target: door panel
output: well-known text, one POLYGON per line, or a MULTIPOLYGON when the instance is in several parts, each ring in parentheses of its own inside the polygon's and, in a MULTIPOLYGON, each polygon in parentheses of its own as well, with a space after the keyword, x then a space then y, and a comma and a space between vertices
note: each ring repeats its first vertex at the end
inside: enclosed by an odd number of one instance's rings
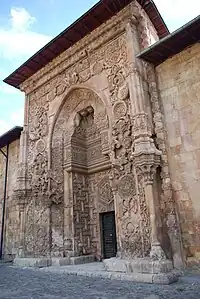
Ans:
POLYGON ((115 213, 113 212, 108 212, 110 213, 105 213, 101 215, 102 221, 102 238, 103 252, 104 258, 108 258, 115 257, 117 252, 116 232, 115 223, 115 213))

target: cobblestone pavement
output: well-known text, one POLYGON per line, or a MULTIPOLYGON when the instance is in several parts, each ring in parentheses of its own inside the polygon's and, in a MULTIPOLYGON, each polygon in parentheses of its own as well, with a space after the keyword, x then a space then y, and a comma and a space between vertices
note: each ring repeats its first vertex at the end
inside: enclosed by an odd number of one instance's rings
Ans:
POLYGON ((78 299, 82 298, 93 299, 126 299, 200 299, 200 278, 196 276, 196 280, 192 281, 191 277, 183 282, 176 283, 168 286, 153 285, 147 284, 141 284, 125 281, 106 280, 72 275, 68 275, 64 273, 47 272, 42 270, 30 269, 21 269, 7 264, 5 265, 1 264, 0 267, 0 298, 9 299, 36 299, 40 298, 47 299, 56 299, 67 298, 78 299))

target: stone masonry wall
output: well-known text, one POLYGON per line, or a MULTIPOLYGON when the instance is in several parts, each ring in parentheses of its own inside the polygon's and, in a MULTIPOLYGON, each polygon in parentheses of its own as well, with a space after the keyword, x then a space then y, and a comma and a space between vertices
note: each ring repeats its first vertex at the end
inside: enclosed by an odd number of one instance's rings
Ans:
POLYGON ((158 66, 156 70, 157 71, 159 90, 165 118, 166 128, 168 136, 168 151, 170 171, 172 180, 173 192, 174 198, 177 205, 179 214, 181 227, 184 253, 187 262, 195 261, 200 258, 200 204, 199 200, 200 192, 200 44, 195 44, 158 66))
MULTIPOLYGON (((19 212, 18 207, 12 198, 13 190, 15 183, 17 175, 17 165, 19 154, 19 139, 9 144, 9 159, 8 170, 7 193, 6 207, 5 220, 4 244, 4 249, 3 253, 7 255, 14 254, 14 256, 19 245, 18 243, 19 233, 19 212)), ((0 153, 0 226, 2 221, 2 205, 4 188, 5 166, 5 160, 4 156, 0 153)), ((6 152, 6 148, 3 148, 4 152, 6 152)))

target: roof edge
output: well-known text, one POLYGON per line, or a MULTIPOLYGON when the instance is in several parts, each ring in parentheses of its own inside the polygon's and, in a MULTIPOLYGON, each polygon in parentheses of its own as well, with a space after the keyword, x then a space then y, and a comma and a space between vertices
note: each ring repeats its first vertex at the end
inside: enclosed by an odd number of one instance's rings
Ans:
POLYGON ((16 126, 12 128, 0 136, 0 148, 2 148, 7 145, 20 138, 21 133, 23 129, 23 127, 21 126, 16 126))
MULTIPOLYGON (((2 81, 14 87, 19 89, 21 83, 25 82, 29 78, 40 69, 41 69, 57 56, 58 56, 67 49, 59 53, 54 57, 49 60, 45 63, 41 62, 42 57, 45 50, 51 51, 49 48, 57 42, 59 38, 61 38, 66 34, 72 30, 86 18, 92 17, 92 14, 95 14, 97 10, 103 7, 107 7, 113 3, 111 2, 115 0, 100 0, 86 12, 81 16, 74 22, 60 33, 34 54, 28 59, 20 66, 2 81), (29 65, 35 60, 39 66, 33 69, 29 65), (25 75, 23 68, 30 69, 25 75), (38 63, 37 58, 40 58, 40 63, 38 63)), ((154 26, 159 36, 168 35, 169 31, 161 15, 158 10, 158 9, 153 0, 136 0, 141 6, 147 14, 149 18, 154 26), (158 28, 163 27, 160 29, 158 28)), ((122 10, 126 6, 131 3, 131 0, 121 1, 124 3, 120 5, 120 0, 117 0, 118 6, 122 8, 119 9, 122 10)), ((110 13, 114 16, 118 12, 114 11, 110 13)), ((90 30, 87 34, 91 33, 95 28, 90 30)), ((97 27, 98 27, 102 24, 100 23, 97 27)), ((75 40, 74 44, 77 42, 75 40)), ((73 44, 69 46, 70 48, 73 44)))
MULTIPOLYGON (((152 45, 142 51, 138 54, 135 56, 138 58, 140 58, 148 61, 147 56, 148 58, 148 54, 150 54, 160 46, 161 46, 165 47, 164 43, 168 44, 170 40, 171 40, 180 34, 188 29, 194 25, 195 23, 200 21, 200 15, 193 19, 177 29, 165 37, 164 37, 152 45)), ((177 52, 172 53, 172 56, 173 56, 179 53, 185 49, 189 46, 197 42, 198 42, 198 37, 195 41, 194 37, 190 39, 192 40, 190 42, 188 39, 188 43, 185 43, 181 48, 181 45, 177 51, 177 52)), ((167 56, 161 63, 171 57, 171 56, 167 56)), ((179 41, 179 39, 177 39, 177 44, 179 41)), ((199 40, 200 38, 200 32, 199 34, 199 40)))

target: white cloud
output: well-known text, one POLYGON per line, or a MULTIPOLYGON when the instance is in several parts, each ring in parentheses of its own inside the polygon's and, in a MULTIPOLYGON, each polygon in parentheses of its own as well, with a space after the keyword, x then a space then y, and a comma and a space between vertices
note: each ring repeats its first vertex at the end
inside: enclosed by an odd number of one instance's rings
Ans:
POLYGON ((15 88, 8 85, 4 83, 0 83, 0 93, 3 93, 7 95, 16 94, 21 94, 21 92, 15 88))
POLYGON ((10 129, 9 124, 3 120, 0 119, 0 135, 4 134, 6 132, 10 129))
POLYGON ((13 111, 10 115, 7 121, 0 119, 0 135, 4 134, 6 132, 16 126, 23 126, 24 114, 24 110, 23 108, 19 108, 17 111, 13 111))
POLYGON ((155 3, 164 20, 168 26, 171 31, 175 30, 182 26, 197 16, 198 16, 200 9, 200 1, 198 0, 154 0, 155 3))
POLYGON ((22 62, 36 52, 48 42, 51 40, 51 37, 35 32, 30 29, 31 25, 37 20, 28 13, 24 8, 12 8, 10 14, 10 19, 11 25, 10 29, 0 28, 0 58, 11 60, 16 60, 22 62))
POLYGON ((18 125, 22 126, 23 125, 24 115, 24 110, 25 109, 21 108, 17 111, 15 111, 11 113, 10 118, 10 122, 14 125, 12 126, 18 125))
POLYGON ((11 17, 11 20, 12 28, 16 30, 17 31, 24 31, 30 28, 30 26, 37 20, 29 14, 24 8, 12 8, 10 13, 11 17))

